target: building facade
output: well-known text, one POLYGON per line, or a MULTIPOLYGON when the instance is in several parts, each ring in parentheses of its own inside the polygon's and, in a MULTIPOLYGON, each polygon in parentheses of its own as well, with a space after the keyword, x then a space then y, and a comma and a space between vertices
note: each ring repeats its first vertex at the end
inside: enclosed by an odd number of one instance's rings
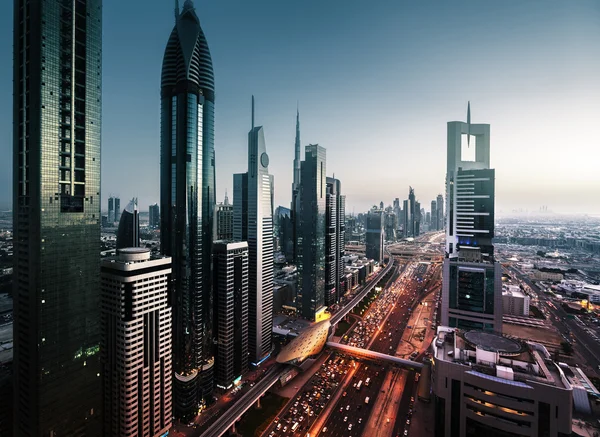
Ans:
POLYGON ((438 229, 442 231, 445 227, 444 206, 444 200, 443 195, 439 194, 436 199, 436 206, 438 225, 438 229))
POLYGON ((213 382, 212 283, 211 261, 215 202, 214 106, 215 96, 213 72, 210 51, 192 2, 187 0, 181 12, 176 10, 176 22, 167 44, 163 60, 161 87, 161 175, 160 228, 162 253, 173 258, 174 304, 173 327, 174 415, 178 418, 189 418, 196 414, 202 401, 212 395, 213 382))
POLYGON ((257 366, 270 355, 272 347, 273 287, 273 176, 268 173, 269 158, 267 154, 263 126, 254 126, 254 96, 252 102, 252 127, 248 135, 248 172, 234 175, 234 222, 233 236, 235 241, 248 241, 249 266, 248 303, 249 307, 248 324, 248 345, 251 364, 257 366))
POLYGON ((372 210, 367 214, 366 221, 366 257, 374 260, 380 264, 383 262, 384 252, 383 253, 384 241, 384 213, 380 210, 372 210))
POLYGON ((121 249, 131 247, 140 247, 139 224, 139 214, 137 202, 137 198, 133 198, 128 204, 121 215, 117 232, 116 248, 121 249))
POLYGON ((154 204, 149 206, 149 226, 154 229, 156 229, 160 227, 160 209, 159 205, 156 203, 154 204))
POLYGON ((172 425, 172 310, 169 297, 171 282, 171 258, 162 256, 151 258, 150 249, 140 248, 118 249, 116 258, 103 258, 101 268, 101 329, 102 333, 101 352, 104 407, 103 436, 159 437, 166 434, 172 425))
POLYGON ((94 0, 71 2, 14 0, 13 133, 14 329, 14 431, 16 436, 80 435, 95 436, 101 432, 101 385, 99 361, 100 231, 100 158, 101 154, 102 0, 94 0))
POLYGON ((299 200, 297 240, 296 264, 299 272, 298 278, 299 282, 297 300, 297 304, 303 317, 309 320, 315 320, 325 309, 325 271, 326 257, 325 253, 326 189, 326 149, 318 145, 308 145, 305 149, 305 159, 301 164, 301 180, 299 188, 299 200))
POLYGON ((216 236, 215 235, 216 240, 233 240, 233 205, 229 204, 227 196, 225 198, 225 202, 216 205, 216 209, 215 218, 216 224, 215 228, 216 236))
POLYGON ((325 251, 326 255, 325 290, 325 305, 329 306, 339 302, 341 290, 340 281, 344 271, 344 265, 342 257, 345 255, 345 196, 341 194, 341 184, 338 179, 327 177, 326 182, 327 186, 326 207, 326 247, 325 251))
POLYGON ((119 222, 121 217, 120 202, 120 198, 116 197, 114 199, 114 219, 113 221, 118 223, 119 222))
POLYGON ((215 324, 215 342, 216 346, 215 357, 216 370, 215 377, 217 387, 223 390, 231 388, 235 383, 240 381, 242 376, 248 369, 248 242, 234 242, 216 241, 213 246, 213 261, 215 300, 214 316, 215 324))
POLYGON ((437 209, 437 204, 436 200, 431 200, 430 230, 433 230, 431 231, 439 230, 439 225, 437 209))
POLYGON ((111 224, 115 222, 115 216, 114 201, 114 197, 110 196, 108 200, 108 220, 111 224))
POLYGON ((490 160, 489 133, 491 127, 487 124, 470 124, 470 108, 467 122, 448 122, 447 168, 446 185, 447 193, 446 254, 443 269, 442 308, 442 325, 466 329, 479 329, 502 332, 502 299, 501 266, 494 259, 492 240, 494 233, 494 207, 495 199, 494 170, 489 168, 490 160), (474 143, 475 153, 475 161, 466 159, 463 155, 463 144, 465 140, 470 148, 471 138, 474 143))
POLYGON ((548 351, 540 344, 478 331, 463 331, 440 326, 433 344, 432 386, 435 415, 434 432, 435 437, 474 437, 487 436, 526 437, 551 436, 564 437, 571 436, 573 389, 559 365, 551 360, 548 351))

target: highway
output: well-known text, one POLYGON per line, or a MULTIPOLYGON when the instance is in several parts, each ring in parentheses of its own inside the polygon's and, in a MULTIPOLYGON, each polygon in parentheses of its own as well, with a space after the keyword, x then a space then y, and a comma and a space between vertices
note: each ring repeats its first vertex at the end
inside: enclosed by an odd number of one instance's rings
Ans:
POLYGON ((262 396, 278 381, 282 374, 286 366, 279 364, 275 364, 259 382, 258 382, 234 404, 221 415, 205 432, 201 434, 201 437, 218 437, 222 435, 251 407, 256 403, 258 399, 262 396))

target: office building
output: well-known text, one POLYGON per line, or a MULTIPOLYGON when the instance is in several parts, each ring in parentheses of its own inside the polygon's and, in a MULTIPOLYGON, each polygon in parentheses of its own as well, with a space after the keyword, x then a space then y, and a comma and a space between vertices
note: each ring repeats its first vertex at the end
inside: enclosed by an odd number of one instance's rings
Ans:
POLYGON ((293 243, 293 236, 294 232, 293 230, 292 211, 288 208, 280 206, 276 208, 274 218, 274 234, 278 240, 279 249, 285 256, 287 262, 292 263, 294 254, 293 251, 294 244, 293 243))
POLYGON ((374 260, 380 264, 383 262, 384 254, 383 250, 384 238, 384 213, 380 210, 373 209, 367 214, 366 221, 366 258, 374 260))
POLYGON ((173 258, 174 302, 173 327, 174 416, 185 420, 194 416, 203 400, 211 396, 214 383, 213 379, 212 280, 211 263, 215 202, 214 102, 215 98, 213 70, 210 52, 192 1, 186 0, 181 12, 176 10, 176 22, 168 40, 163 60, 161 82, 161 179, 160 208, 161 212, 160 231, 162 253, 173 258))
POLYGON ((436 202, 436 207, 438 222, 438 230, 443 230, 445 227, 444 206, 444 199, 443 197, 440 193, 437 197, 436 202))
POLYGON ((216 224, 215 228, 216 234, 216 240, 233 240, 233 205, 230 204, 227 194, 225 196, 224 202, 216 205, 216 209, 215 218, 216 224))
POLYGON ((457 329, 440 326, 433 344, 432 386, 435 415, 435 437, 524 436, 550 436, 565 437, 571 435, 572 417, 573 389, 560 366, 555 363, 544 346, 538 343, 511 338, 492 333, 457 329))
POLYGON ((162 256, 151 258, 150 249, 142 248, 117 249, 117 256, 103 259, 101 266, 101 323, 102 339, 100 352, 102 367, 104 414, 104 436, 141 436, 156 437, 165 435, 172 425, 172 310, 169 297, 169 289, 171 281, 171 258, 162 256))
POLYGON ((101 383, 98 351, 100 339, 99 325, 100 267, 100 159, 101 153, 102 1, 71 2, 14 0, 13 78, 13 173, 14 289, 14 431, 16 436, 98 435, 101 428, 101 383))
POLYGON ((430 230, 435 231, 440 229, 439 226, 439 222, 437 208, 437 204, 436 200, 432 200, 431 203, 430 226, 430 230))
POLYGON ((290 207, 291 211, 292 231, 292 259, 295 263, 300 254, 302 237, 299 233, 300 229, 300 219, 299 215, 301 210, 300 199, 301 164, 300 126, 299 119, 299 110, 297 109, 296 129, 293 168, 292 200, 290 207))
POLYGON ((341 195, 341 184, 338 179, 327 177, 326 180, 327 187, 326 204, 326 245, 325 252, 326 256, 325 275, 325 294, 324 298, 326 307, 339 302, 340 294, 340 280, 343 274, 344 268, 344 264, 342 258, 345 254, 345 196, 341 195))
POLYGON ((408 199, 404 201, 404 206, 403 210, 404 214, 404 238, 413 238, 419 235, 419 225, 420 209, 420 205, 415 199, 415 195, 413 187, 409 187, 409 194, 408 199))
POLYGON ((530 297, 521 290, 519 286, 513 285, 507 285, 502 293, 503 311, 504 315, 520 316, 527 317, 529 316, 530 297))
POLYGON ((215 378, 217 387, 224 390, 231 388, 236 382, 240 382, 242 376, 248 369, 248 248, 247 242, 234 242, 216 241, 213 246, 213 264, 215 297, 214 302, 215 363, 216 367, 215 378))
POLYGON ((249 267, 248 302, 249 307, 248 322, 248 346, 251 364, 257 366, 270 355, 272 346, 273 278, 273 177, 268 171, 269 159, 266 149, 263 126, 254 126, 254 97, 252 97, 252 127, 248 134, 248 172, 234 175, 234 223, 233 236, 235 241, 248 241, 248 263, 249 267))
POLYGON ((114 200, 114 222, 119 222, 121 217, 120 202, 120 198, 115 197, 114 200))
POLYGON ((114 197, 110 196, 108 200, 108 220, 111 224, 115 222, 115 216, 114 201, 114 197))
POLYGON ((149 224, 150 228, 155 229, 159 228, 160 224, 160 210, 159 206, 156 202, 155 204, 149 206, 149 224))
POLYGON ((448 122, 448 156, 446 188, 447 192, 446 257, 443 268, 442 309, 442 325, 464 329, 479 329, 502 332, 502 298, 501 267, 494 259, 492 240, 494 233, 494 170, 489 168, 489 136, 490 126, 486 124, 470 124, 470 109, 468 109, 467 123, 459 122, 448 122), (470 148, 472 138, 475 151, 475 161, 463 159, 461 142, 466 141, 470 148))
POLYGON ((139 226, 139 214, 137 202, 137 198, 133 198, 128 204, 121 215, 117 232, 116 248, 121 249, 131 247, 140 247, 139 226))
POLYGON ((297 305, 302 316, 309 320, 317 320, 324 315, 325 308, 325 265, 326 257, 325 253, 326 191, 326 149, 316 144, 305 146, 305 159, 301 164, 301 174, 298 197, 296 244, 297 249, 295 262, 299 272, 298 277, 298 286, 297 305))
POLYGON ((384 233, 386 241, 394 242, 397 240, 397 236, 398 222, 396 214, 389 210, 384 213, 384 233))

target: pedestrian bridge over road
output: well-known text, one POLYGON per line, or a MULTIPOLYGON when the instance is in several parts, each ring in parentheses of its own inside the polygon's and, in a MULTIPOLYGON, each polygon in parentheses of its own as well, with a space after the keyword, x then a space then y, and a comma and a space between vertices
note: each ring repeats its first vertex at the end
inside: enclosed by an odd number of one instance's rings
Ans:
POLYGON ((332 349, 335 349, 358 358, 366 359, 381 362, 386 362, 395 365, 413 369, 421 369, 424 365, 421 363, 404 359, 382 353, 333 342, 327 342, 325 346, 332 349))

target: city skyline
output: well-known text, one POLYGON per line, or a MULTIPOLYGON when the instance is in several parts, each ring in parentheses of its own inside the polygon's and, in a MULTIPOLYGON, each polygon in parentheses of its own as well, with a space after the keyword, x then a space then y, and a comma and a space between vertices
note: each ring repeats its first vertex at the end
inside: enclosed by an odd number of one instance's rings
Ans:
MULTIPOLYGON (((236 0, 227 5, 195 4, 207 38, 213 41, 215 73, 218 79, 215 145, 217 165, 217 199, 222 199, 226 190, 231 191, 231 175, 244 164, 244 135, 247 125, 247 98, 254 92, 260 105, 260 117, 268 131, 272 171, 276 179, 275 205, 289 205, 297 103, 299 101, 303 144, 320 143, 329 150, 330 172, 344 181, 348 200, 347 211, 363 211, 382 198, 389 204, 410 185, 415 186, 424 205, 443 190, 443 178, 430 176, 444 173, 446 120, 464 120, 467 100, 471 100, 473 123, 485 120, 494 126, 495 151, 490 160, 497 171, 499 214, 520 208, 536 211, 542 204, 557 212, 599 214, 600 206, 594 204, 594 190, 600 183, 593 161, 579 158, 592 155, 600 134, 592 128, 600 113, 600 105, 594 97, 600 89, 594 78, 600 69, 594 36, 600 35, 597 19, 600 6, 590 1, 575 4, 545 3, 545 8, 521 4, 472 8, 473 1, 450 6, 442 4, 426 14, 422 6, 405 7, 387 1, 371 7, 358 2, 348 2, 343 9, 314 2, 300 5, 282 5, 267 0, 251 5, 236 0), (365 120, 372 133, 368 140, 369 160, 365 171, 356 172, 365 138, 365 120), (374 170, 380 177, 379 194, 366 188, 374 170), (385 159, 411 149, 410 159, 385 159), (356 28, 375 29, 357 41, 356 28), (427 162, 427 173, 409 162, 427 162), (233 35, 245 34, 243 46, 233 35), (305 22, 311 23, 311 32, 305 33, 305 22), (250 52, 261 60, 251 63, 250 52)), ((159 151, 160 97, 157 92, 165 35, 173 25, 172 4, 155 2, 142 8, 134 4, 104 4, 104 53, 102 192, 103 208, 109 193, 119 193, 121 198, 139 197, 141 206, 159 201, 159 151), (132 25, 134 21, 153 26, 132 25)), ((10 59, 12 2, 3 6, 0 53, 10 59)), ((0 163, 0 209, 10 208, 11 164, 0 163)), ((5 134, 2 149, 6 154, 10 145, 10 105, 0 107, 0 128, 5 134)), ((0 98, 11 101, 10 63, 0 66, 0 98)))

